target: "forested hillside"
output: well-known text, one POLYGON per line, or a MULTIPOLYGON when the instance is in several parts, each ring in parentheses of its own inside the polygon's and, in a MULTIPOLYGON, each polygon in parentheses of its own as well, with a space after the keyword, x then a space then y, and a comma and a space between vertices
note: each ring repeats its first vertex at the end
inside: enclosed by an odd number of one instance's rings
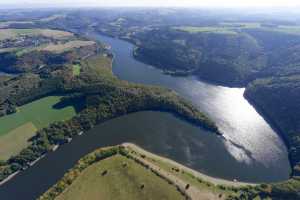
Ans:
POLYGON ((247 88, 245 93, 246 97, 266 115, 277 127, 281 131, 282 135, 290 147, 290 155, 294 169, 294 175, 300 175, 300 122, 299 124, 300 116, 300 75, 294 75, 294 76, 259 79, 250 84, 247 88))
POLYGON ((165 72, 176 75, 196 75, 200 78, 219 83, 231 85, 241 85, 246 84, 251 75, 257 72, 266 66, 267 59, 262 49, 254 38, 249 35, 244 33, 230 32, 191 32, 170 28, 166 28, 140 33, 135 36, 139 42, 135 53, 135 57, 143 61, 145 61, 155 66, 162 68, 165 72))
MULTIPOLYGON (((4 180, 9 175, 19 170, 28 168, 31 163, 52 149, 54 145, 59 145, 67 142, 81 131, 89 130, 95 125, 110 119, 133 112, 145 110, 155 110, 171 112, 182 118, 216 133, 220 134, 215 124, 207 117, 182 98, 177 95, 174 91, 158 87, 149 87, 141 85, 128 83, 120 80, 112 74, 112 55, 98 43, 91 44, 96 47, 89 49, 84 57, 80 54, 83 47, 75 51, 75 56, 68 56, 68 60, 57 68, 45 64, 46 71, 40 71, 22 72, 22 74, 14 78, 3 80, 0 90, 3 94, 3 103, 2 109, 6 111, 6 114, 17 111, 15 106, 19 106, 51 94, 60 94, 64 95, 61 101, 54 105, 53 109, 57 109, 72 106, 76 109, 77 115, 71 119, 55 122, 44 128, 37 131, 36 136, 24 139, 30 140, 30 144, 17 155, 13 156, 9 159, 0 162, 0 180, 4 180)), ((73 53, 74 49, 67 51, 73 53)), ((60 53, 56 56, 63 56, 60 53)))

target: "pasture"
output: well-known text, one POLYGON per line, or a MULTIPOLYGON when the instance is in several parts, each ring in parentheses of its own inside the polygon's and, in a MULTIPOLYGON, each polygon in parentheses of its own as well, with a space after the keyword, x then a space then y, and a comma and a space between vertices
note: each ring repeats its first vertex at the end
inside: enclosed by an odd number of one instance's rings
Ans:
POLYGON ((6 135, 0 137, 0 147, 1 145, 0 152, 0 160, 5 160, 9 159, 11 155, 16 155, 23 149, 28 146, 28 139, 34 136, 37 130, 37 129, 31 122, 25 123, 27 124, 22 125, 6 134, 6 135))
POLYGON ((56 200, 76 200, 87 199, 91 200, 102 199, 126 200, 159 199, 173 199, 171 200, 183 199, 183 196, 178 192, 174 186, 169 184, 164 180, 160 178, 153 173, 132 160, 120 155, 116 155, 94 164, 85 169, 82 173, 65 191, 56 198, 56 200))
POLYGON ((26 35, 29 36, 41 36, 48 37, 56 39, 63 39, 68 38, 74 36, 73 33, 68 32, 64 31, 47 29, 0 29, 0 40, 11 39, 26 35))
POLYGON ((25 105, 17 108, 17 112, 0 118, 0 143, 1 147, 0 154, 0 159, 6 158, 17 153, 22 149, 28 145, 28 139, 32 137, 38 129, 45 127, 51 123, 55 121, 60 121, 72 118, 76 113, 74 107, 69 106, 59 109, 52 107, 59 102, 61 97, 59 96, 50 96, 32 102, 25 105))

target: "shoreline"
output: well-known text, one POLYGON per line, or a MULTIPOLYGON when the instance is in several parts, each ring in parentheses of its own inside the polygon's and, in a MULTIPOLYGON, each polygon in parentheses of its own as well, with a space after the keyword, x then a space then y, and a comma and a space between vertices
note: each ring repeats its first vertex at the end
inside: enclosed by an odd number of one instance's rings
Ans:
MULTIPOLYGON (((15 172, 6 177, 5 179, 0 182, 0 186, 4 185, 6 183, 12 179, 21 172, 25 170, 19 170, 15 172)), ((28 168, 33 166, 47 155, 45 154, 41 156, 35 160, 30 163, 29 164, 28 168)))
POLYGON ((220 185, 237 187, 246 186, 256 186, 260 184, 261 183, 252 183, 237 181, 232 181, 220 178, 212 177, 200 172, 190 168, 168 158, 163 157, 150 152, 144 149, 133 143, 123 143, 120 145, 127 147, 128 149, 128 147, 135 150, 139 152, 147 155, 150 157, 155 158, 162 161, 170 164, 192 174, 196 177, 202 179, 215 185, 220 185))
POLYGON ((0 186, 4 185, 6 183, 12 179, 22 171, 20 170, 17 171, 12 174, 11 174, 6 178, 2 181, 0 182, 0 186))
POLYGON ((281 139, 287 149, 288 153, 288 158, 291 170, 289 179, 293 177, 294 171, 294 167, 295 167, 293 158, 291 157, 291 153, 289 152, 291 147, 291 144, 289 143, 289 139, 287 134, 285 134, 281 127, 278 124, 264 109, 248 92, 246 87, 243 95, 245 99, 249 102, 250 105, 254 107, 254 108, 263 118, 274 131, 281 139))

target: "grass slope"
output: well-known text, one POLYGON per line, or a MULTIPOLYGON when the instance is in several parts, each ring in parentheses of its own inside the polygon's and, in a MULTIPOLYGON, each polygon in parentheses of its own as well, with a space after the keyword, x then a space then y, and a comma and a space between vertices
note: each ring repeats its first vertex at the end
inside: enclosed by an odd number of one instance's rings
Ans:
POLYGON ((27 147, 29 143, 28 139, 34 136, 37 130, 37 128, 30 122, 27 123, 11 131, 7 134, 1 137, 0 138, 0 144, 1 148, 0 149, 0 160, 6 160, 10 158, 11 156, 16 155, 23 149, 27 147))
POLYGON ((171 200, 183 199, 183 196, 177 191, 175 187, 169 184, 162 179, 156 176, 150 171, 146 169, 132 160, 120 155, 114 156, 92 165, 83 171, 81 175, 76 179, 68 189, 55 199, 58 200, 78 200, 85 199, 92 200, 101 199, 105 200, 110 199, 121 200, 161 199, 173 199, 171 200), (109 172, 105 175, 100 174, 105 170, 109 172), (145 185, 142 190, 141 185, 145 185), (125 167, 122 165, 126 163, 125 167))
POLYGON ((29 122, 33 123, 35 127, 39 129, 45 127, 51 123, 51 122, 65 120, 70 118, 76 114, 74 108, 70 106, 60 109, 56 109, 52 107, 59 102, 61 97, 59 96, 50 96, 32 102, 18 108, 18 112, 0 118, 0 136, 7 134, 14 129, 20 126, 29 122))
POLYGON ((75 109, 71 106, 66 107, 61 109, 56 109, 52 107, 59 102, 61 97, 57 96, 50 96, 32 102, 18 108, 18 112, 0 118, 0 147, 1 145, 0 154, 0 160, 5 160, 12 156, 17 154, 23 149, 29 145, 28 139, 35 135, 37 130, 46 126, 55 121, 59 121, 69 119, 76 115, 75 109))

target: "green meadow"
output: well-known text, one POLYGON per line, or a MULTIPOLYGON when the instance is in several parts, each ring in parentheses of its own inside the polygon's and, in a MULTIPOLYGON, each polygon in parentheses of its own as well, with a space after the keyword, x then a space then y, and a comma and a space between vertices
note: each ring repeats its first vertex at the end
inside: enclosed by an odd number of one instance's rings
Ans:
POLYGON ((36 128, 39 129, 44 127, 50 124, 51 122, 64 120, 70 118, 76 114, 75 109, 71 106, 66 107, 61 109, 56 109, 52 107, 59 102, 61 97, 59 96, 50 96, 32 102, 18 108, 16 113, 2 117, 0 119, 0 136, 4 135, 16 128, 24 124, 29 122, 33 123, 36 128))
POLYGON ((57 109, 52 106, 60 102, 61 96, 50 96, 32 102, 25 105, 17 108, 17 112, 0 118, 0 143, 1 147, 0 154, 0 159, 4 160, 9 158, 11 155, 15 155, 22 149, 28 145, 28 139, 32 137, 38 129, 45 127, 51 123, 55 121, 60 121, 64 120, 69 119, 74 116, 76 112, 73 106, 68 106, 63 108, 57 109))
POLYGON ((87 199, 91 200, 104 199, 124 200, 159 199, 164 199, 181 200, 185 198, 177 191, 175 187, 142 166, 134 161, 125 157, 120 155, 116 155, 94 164, 85 169, 82 173, 62 194, 58 196, 55 200, 78 200, 87 199))
POLYGON ((75 64, 77 65, 73 65, 73 76, 79 76, 80 75, 81 67, 79 64, 75 64))

